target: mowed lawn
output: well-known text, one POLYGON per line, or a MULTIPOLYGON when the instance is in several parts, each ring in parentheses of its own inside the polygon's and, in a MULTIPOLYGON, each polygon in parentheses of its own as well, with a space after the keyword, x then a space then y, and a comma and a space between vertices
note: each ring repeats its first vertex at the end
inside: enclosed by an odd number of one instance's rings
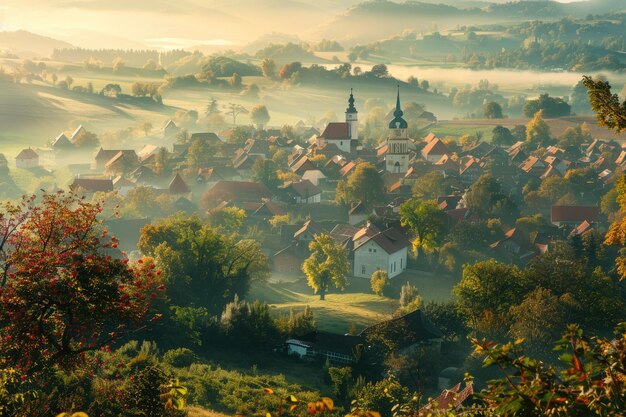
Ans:
POLYGON ((392 286, 390 293, 392 297, 382 297, 372 293, 368 279, 358 278, 350 278, 350 284, 345 291, 331 290, 323 301, 308 287, 303 277, 291 282, 277 282, 257 283, 253 285, 246 299, 266 302, 270 305, 275 316, 287 316, 292 309, 296 312, 301 311, 308 305, 312 311, 319 329, 340 333, 346 333, 351 327, 355 327, 359 330, 377 322, 388 319, 393 312, 398 306, 398 295, 402 284, 409 282, 417 287, 425 303, 432 301, 444 301, 450 299, 452 287, 458 281, 451 277, 443 276, 435 276, 431 274, 410 270, 393 279, 392 286))

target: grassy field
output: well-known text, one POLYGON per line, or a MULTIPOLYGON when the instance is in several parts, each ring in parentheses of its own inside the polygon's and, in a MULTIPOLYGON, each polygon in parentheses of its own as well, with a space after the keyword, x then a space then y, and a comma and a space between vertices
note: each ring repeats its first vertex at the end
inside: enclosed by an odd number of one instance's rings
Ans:
MULTIPOLYGON (((344 333, 354 326, 360 330, 374 323, 387 319, 398 306, 397 299, 378 296, 372 293, 369 284, 369 280, 361 278, 352 278, 349 287, 343 292, 335 290, 326 295, 326 300, 320 300, 306 284, 305 279, 301 278, 292 282, 281 282, 259 283, 255 284, 247 298, 251 300, 260 300, 270 304, 275 315, 288 315, 290 310, 300 311, 307 305, 311 308, 319 328, 323 330, 344 333)), ((451 289, 457 280, 446 276, 434 276, 430 274, 416 271, 407 271, 393 280, 391 294, 398 295, 400 286, 406 282, 410 282, 418 288, 425 302, 434 301, 444 301, 449 299, 451 295, 451 289)))

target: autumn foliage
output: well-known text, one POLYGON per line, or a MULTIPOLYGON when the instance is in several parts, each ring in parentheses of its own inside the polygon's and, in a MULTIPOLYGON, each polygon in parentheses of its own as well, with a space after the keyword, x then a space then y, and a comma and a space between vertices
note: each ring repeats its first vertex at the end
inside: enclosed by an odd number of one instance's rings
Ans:
POLYGON ((160 281, 160 274, 150 260, 140 261, 133 265, 116 249, 117 241, 103 230, 98 217, 102 209, 101 205, 88 203, 74 195, 60 192, 56 194, 44 194, 41 198, 25 197, 17 204, 5 204, 0 212, 0 364, 8 364, 24 375, 33 375, 59 365, 66 367, 79 362, 87 351, 98 349, 110 343, 123 334, 141 329, 150 318, 151 304, 163 288, 160 281))

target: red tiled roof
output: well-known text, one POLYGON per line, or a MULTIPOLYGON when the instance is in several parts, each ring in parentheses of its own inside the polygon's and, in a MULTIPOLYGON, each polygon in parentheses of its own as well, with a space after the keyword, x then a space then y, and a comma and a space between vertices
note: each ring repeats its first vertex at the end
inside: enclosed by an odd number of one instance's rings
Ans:
POLYGON ((552 206, 551 211, 551 222, 580 222, 587 221, 592 223, 598 221, 599 215, 599 207, 595 206, 552 206))
POLYGON ((439 138, 435 138, 429 142, 422 150, 422 155, 426 156, 431 155, 443 155, 449 153, 449 151, 444 143, 439 138))
POLYGON ((320 136, 321 138, 328 139, 350 139, 349 123, 345 122, 330 122, 326 127, 324 131, 320 136))

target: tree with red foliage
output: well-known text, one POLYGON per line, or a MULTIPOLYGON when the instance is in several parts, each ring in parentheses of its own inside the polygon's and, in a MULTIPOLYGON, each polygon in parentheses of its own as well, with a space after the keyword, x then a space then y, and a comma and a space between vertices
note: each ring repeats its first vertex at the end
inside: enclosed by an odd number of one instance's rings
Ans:
POLYGON ((151 260, 140 260, 132 266, 116 249, 117 240, 102 229, 98 216, 102 210, 101 205, 89 203, 72 194, 61 193, 45 194, 40 198, 25 196, 19 204, 6 203, 0 210, 0 365, 11 366, 23 375, 35 375, 56 365, 66 367, 79 364, 86 351, 98 349, 112 342, 122 334, 143 329, 149 317, 152 303, 162 289, 160 274, 151 260))

